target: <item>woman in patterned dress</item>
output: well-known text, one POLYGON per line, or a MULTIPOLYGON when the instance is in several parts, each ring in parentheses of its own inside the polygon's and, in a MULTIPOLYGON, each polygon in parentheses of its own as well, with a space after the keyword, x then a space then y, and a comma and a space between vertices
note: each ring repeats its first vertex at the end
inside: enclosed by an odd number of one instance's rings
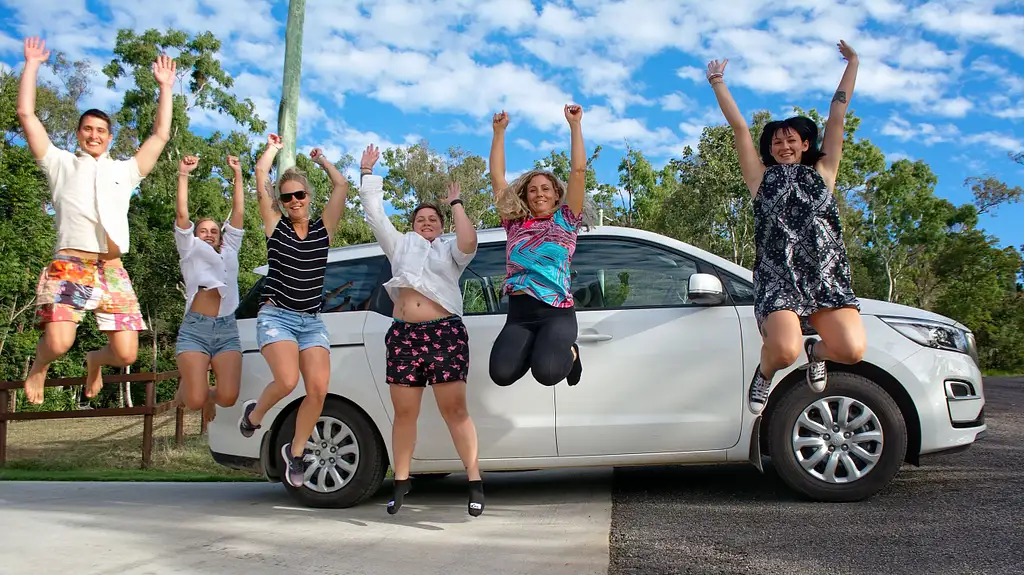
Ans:
POLYGON ((866 344, 859 303, 851 288, 851 274, 833 191, 842 153, 845 115, 855 82, 859 56, 841 39, 837 47, 848 63, 831 103, 820 151, 817 126, 810 118, 798 117, 767 123, 756 151, 745 120, 724 83, 723 73, 728 60, 708 63, 707 76, 726 119, 733 129, 743 178, 754 197, 756 254, 754 263, 755 313, 763 339, 761 360, 748 389, 748 407, 755 415, 765 408, 774 373, 795 363, 803 350, 808 360, 806 382, 817 393, 824 391, 827 377, 825 361, 854 365, 862 359, 866 344), (809 325, 820 337, 801 341, 809 325))
POLYGON ((363 152, 360 164, 360 198, 368 224, 391 265, 393 277, 383 285, 394 303, 393 322, 385 335, 386 363, 385 374, 394 410, 392 434, 394 493, 387 506, 389 514, 397 514, 411 486, 409 476, 417 432, 417 422, 424 390, 429 385, 467 473, 469 484, 468 513, 475 517, 483 513, 484 495, 479 467, 477 433, 466 406, 467 380, 469 368, 469 334, 462 320, 463 302, 458 280, 475 255, 477 248, 477 232, 465 211, 458 182, 449 183, 447 202, 451 210, 456 239, 443 241, 444 218, 440 208, 432 203, 423 203, 412 210, 411 231, 403 234, 397 230, 383 208, 383 178, 371 172, 379 157, 379 150, 371 145, 363 152))
POLYGON ((492 188, 502 224, 507 233, 506 277, 501 295, 509 295, 507 321, 492 346, 489 369, 491 378, 498 386, 512 385, 529 371, 541 385, 552 386, 565 379, 571 387, 581 379, 582 366, 576 341, 578 332, 571 289, 570 267, 582 218, 585 195, 586 156, 581 127, 582 109, 579 105, 565 105, 564 114, 571 130, 571 170, 567 186, 549 171, 535 170, 528 172, 509 184, 505 180, 504 134, 509 120, 505 111, 493 116, 493 136, 489 164, 492 188))

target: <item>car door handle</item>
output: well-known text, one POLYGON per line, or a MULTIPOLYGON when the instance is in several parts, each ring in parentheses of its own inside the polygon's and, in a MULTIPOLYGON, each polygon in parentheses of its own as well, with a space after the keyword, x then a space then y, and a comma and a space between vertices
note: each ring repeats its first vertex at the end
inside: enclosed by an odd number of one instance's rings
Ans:
POLYGON ((612 339, 612 335, 602 334, 583 334, 578 336, 578 341, 583 342, 588 342, 607 341, 612 339))

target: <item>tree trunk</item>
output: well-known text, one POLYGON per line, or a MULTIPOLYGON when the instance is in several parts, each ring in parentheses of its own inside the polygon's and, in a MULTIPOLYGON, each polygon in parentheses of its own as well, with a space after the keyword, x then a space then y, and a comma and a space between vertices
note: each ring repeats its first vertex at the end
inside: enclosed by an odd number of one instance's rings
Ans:
POLYGON ((285 58, 281 100, 278 117, 278 133, 281 137, 283 148, 277 157, 278 174, 289 168, 294 166, 296 153, 297 118, 300 93, 300 81, 305 0, 290 0, 286 29, 285 58))

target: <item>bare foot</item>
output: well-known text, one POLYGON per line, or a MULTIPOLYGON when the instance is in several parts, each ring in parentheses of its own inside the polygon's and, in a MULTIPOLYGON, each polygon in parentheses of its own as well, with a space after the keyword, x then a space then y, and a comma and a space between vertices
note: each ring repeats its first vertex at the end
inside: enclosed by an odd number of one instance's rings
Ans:
POLYGON ((102 388, 103 383, 102 376, 102 365, 93 359, 95 352, 87 352, 87 371, 85 397, 92 398, 96 396, 102 388))
POLYGON ((30 403, 37 405, 43 403, 44 393, 45 373, 40 372, 29 376, 24 383, 24 387, 27 398, 30 403))
POLYGON ((214 400, 212 390, 208 397, 208 399, 203 409, 203 416, 204 420, 208 423, 213 421, 216 416, 217 406, 214 400))

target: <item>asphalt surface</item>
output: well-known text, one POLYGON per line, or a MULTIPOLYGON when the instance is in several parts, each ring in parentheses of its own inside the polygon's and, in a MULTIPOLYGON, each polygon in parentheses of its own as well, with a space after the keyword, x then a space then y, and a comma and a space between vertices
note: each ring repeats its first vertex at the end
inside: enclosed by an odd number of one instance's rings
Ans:
POLYGON ((1024 378, 985 378, 987 437, 965 452, 928 457, 918 469, 906 464, 889 487, 868 501, 845 504, 825 504, 802 501, 767 467, 765 476, 750 467, 704 467, 622 468, 615 470, 610 538, 609 575, 793 573, 860 575, 887 573, 914 574, 1024 574, 1024 415, 1024 378))

